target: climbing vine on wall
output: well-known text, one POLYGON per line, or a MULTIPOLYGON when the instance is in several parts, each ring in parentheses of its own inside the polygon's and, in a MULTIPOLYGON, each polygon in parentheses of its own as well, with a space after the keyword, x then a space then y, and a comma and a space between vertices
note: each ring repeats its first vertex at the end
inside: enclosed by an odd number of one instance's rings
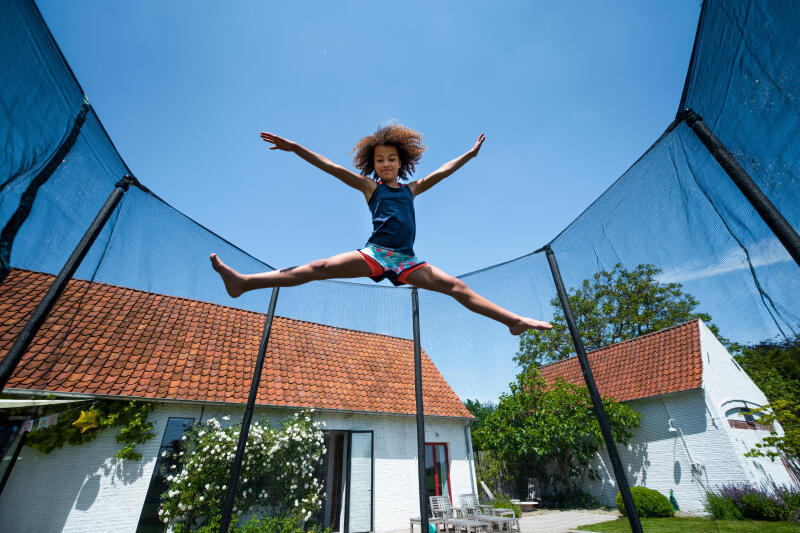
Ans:
MULTIPOLYGON (((65 411, 60 412, 57 423, 48 427, 36 428, 27 435, 26 444, 44 453, 49 453, 67 444, 74 445, 84 444, 94 440, 101 432, 111 428, 120 427, 116 440, 123 445, 115 454, 116 458, 128 460, 139 460, 143 456, 134 449, 137 444, 142 444, 154 436, 153 423, 148 421, 148 416, 156 407, 154 403, 131 400, 127 401, 98 399, 82 407, 65 411)), ((58 405, 45 410, 45 414, 59 413, 58 405)))

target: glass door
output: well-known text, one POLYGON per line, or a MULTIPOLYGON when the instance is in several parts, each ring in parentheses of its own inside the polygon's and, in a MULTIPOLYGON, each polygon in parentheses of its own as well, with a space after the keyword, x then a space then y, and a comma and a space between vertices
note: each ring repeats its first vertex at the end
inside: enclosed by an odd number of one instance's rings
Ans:
POLYGON ((350 533, 364 533, 373 531, 373 431, 351 431, 348 459, 347 510, 345 517, 345 532, 350 533))
POLYGON ((447 443, 425 443, 425 476, 427 496, 447 496, 453 505, 452 496, 450 492, 449 467, 449 461, 447 443))

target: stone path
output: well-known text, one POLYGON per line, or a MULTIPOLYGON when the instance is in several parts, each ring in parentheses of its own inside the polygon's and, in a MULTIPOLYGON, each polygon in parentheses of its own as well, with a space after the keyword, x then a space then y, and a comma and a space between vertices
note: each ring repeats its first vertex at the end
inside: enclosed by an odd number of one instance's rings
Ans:
POLYGON ((526 513, 520 520, 521 533, 562 533, 572 531, 579 526, 617 519, 621 515, 617 512, 598 510, 567 510, 563 511, 553 510, 540 510, 530 513, 526 513))

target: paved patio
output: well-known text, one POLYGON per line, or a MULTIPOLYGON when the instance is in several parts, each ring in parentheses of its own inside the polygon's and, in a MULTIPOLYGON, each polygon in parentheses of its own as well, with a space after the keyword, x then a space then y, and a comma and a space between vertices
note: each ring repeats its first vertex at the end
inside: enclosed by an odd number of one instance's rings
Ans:
MULTIPOLYGON (((614 520, 621 516, 619 512, 615 510, 592 509, 594 510, 538 510, 534 512, 525 512, 520 519, 520 533, 563 533, 575 531, 578 526, 614 520)), ((392 533, 407 533, 410 529, 405 529, 389 532, 392 533)), ((420 533, 419 524, 414 525, 413 533, 420 533)), ((494 528, 493 533, 501 533, 494 528)), ((508 533, 506 529, 502 533, 508 533)))
POLYGON ((615 511, 591 510, 540 510, 530 513, 525 513, 520 520, 521 533, 560 533, 572 531, 579 526, 606 521, 614 520, 621 515, 615 511))

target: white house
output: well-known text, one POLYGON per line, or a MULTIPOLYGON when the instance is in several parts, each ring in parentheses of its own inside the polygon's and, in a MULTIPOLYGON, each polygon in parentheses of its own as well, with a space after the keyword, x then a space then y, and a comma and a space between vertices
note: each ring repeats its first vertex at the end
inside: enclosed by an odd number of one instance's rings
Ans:
MULTIPOLYGON (((60 399, 131 398, 156 402, 158 407, 150 416, 157 437, 136 448, 144 455, 138 462, 116 460, 115 430, 109 430, 87 445, 65 447, 46 455, 20 444, 19 437, 7 442, 3 472, 6 479, 0 493, 0 523, 4 532, 164 531, 157 519, 160 451, 174 443, 187 425, 230 414, 233 423, 242 417, 265 320, 262 314, 207 303, 73 279, 51 313, 5 390, 21 396, 54 394, 60 399)), ((322 471, 327 495, 321 514, 322 523, 336 531, 354 532, 407 530, 410 516, 419 516, 413 353, 412 341, 275 317, 258 395, 255 419, 265 416, 276 422, 300 408, 315 408, 315 419, 325 422, 327 453, 322 471)), ((424 352, 423 373, 428 491, 455 496, 476 491, 469 432, 471 416, 424 352)), ((53 276, 14 269, 0 287, 0 359, 5 355, 53 276)), ((8 434, 21 423, 0 410, 0 423, 8 434)), ((78 416, 73 406, 66 402, 62 416, 78 416)))
MULTIPOLYGON (((743 455, 770 433, 769 428, 742 414, 745 410, 765 405, 769 401, 702 321, 697 320, 607 347, 587 354, 600 392, 626 404, 641 414, 641 423, 627 447, 617 446, 631 486, 642 486, 657 490, 668 497, 671 489, 682 511, 703 512, 706 491, 727 483, 746 482, 757 484, 798 485, 792 473, 779 459, 774 462, 767 458, 748 458, 743 455)), ((584 488, 603 504, 613 505, 618 490, 609 458, 604 447, 593 466, 600 475, 598 480, 586 480, 584 488)), ((542 373, 548 381, 560 377, 574 383, 585 384, 576 357, 542 367, 542 373)))

